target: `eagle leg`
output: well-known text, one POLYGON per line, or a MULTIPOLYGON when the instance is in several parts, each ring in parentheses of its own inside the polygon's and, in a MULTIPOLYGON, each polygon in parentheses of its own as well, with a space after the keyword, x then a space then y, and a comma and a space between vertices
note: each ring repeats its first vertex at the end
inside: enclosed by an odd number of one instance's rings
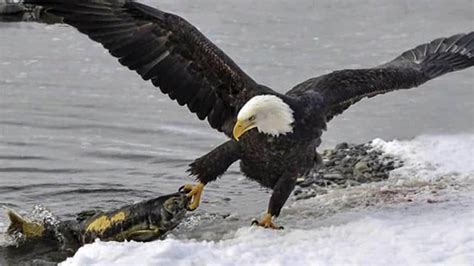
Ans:
POLYGON ((205 155, 195 160, 190 166, 189 172, 195 177, 198 182, 194 185, 188 184, 183 186, 181 190, 185 191, 188 197, 193 197, 187 209, 191 211, 196 209, 199 205, 201 196, 204 186, 208 183, 213 181, 223 174, 227 170, 229 166, 240 158, 240 150, 238 144, 233 141, 227 141, 205 155))
POLYGON ((270 229, 282 230, 285 227, 277 225, 273 222, 273 218, 271 214, 269 213, 264 214, 264 215, 260 221, 256 220, 254 220, 252 221, 252 225, 255 225, 270 229))
POLYGON ((260 221, 253 221, 251 225, 256 225, 261 226, 265 228, 276 229, 283 229, 283 227, 276 225, 273 221, 273 217, 278 217, 280 213, 281 209, 287 200, 295 186, 296 182, 296 178, 291 178, 290 175, 282 175, 277 182, 273 188, 273 192, 270 198, 268 209, 267 213, 263 217, 260 221))
POLYGON ((189 211, 193 211, 199 207, 201 197, 205 184, 201 182, 197 182, 195 185, 189 184, 185 184, 180 190, 187 192, 187 197, 192 197, 192 199, 188 205, 187 208, 189 211))

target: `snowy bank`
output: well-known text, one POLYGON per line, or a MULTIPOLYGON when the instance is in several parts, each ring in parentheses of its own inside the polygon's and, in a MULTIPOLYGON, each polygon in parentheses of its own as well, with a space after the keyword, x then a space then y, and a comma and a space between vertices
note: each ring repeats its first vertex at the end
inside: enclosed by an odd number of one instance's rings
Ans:
POLYGON ((380 139, 376 139, 371 143, 374 147, 383 151, 388 154, 402 158, 405 163, 404 167, 394 170, 391 174, 393 178, 399 178, 403 179, 408 178, 426 180, 433 180, 440 177, 453 176, 460 178, 474 178, 474 134, 458 134, 460 135, 438 136, 421 136, 411 140, 397 141, 397 140, 386 142, 380 139))
POLYGON ((98 242, 81 248, 72 259, 69 259, 61 265, 229 265, 364 265, 417 265, 421 264, 468 265, 474 261, 474 213, 471 199, 463 204, 456 202, 419 207, 408 210, 400 209, 377 212, 344 224, 317 228, 310 230, 289 230, 278 232, 254 228, 243 228, 237 231, 232 238, 215 242, 201 242, 174 240, 170 239, 148 243, 136 243, 98 242))
POLYGON ((170 239, 148 243, 136 243, 98 242, 82 247, 73 257, 66 260, 62 265, 270 265, 416 265, 424 264, 445 265, 471 265, 474 260, 474 196, 472 192, 474 185, 474 134, 449 136, 422 136, 409 141, 390 141, 374 140, 373 147, 401 158, 404 162, 404 166, 393 171, 388 180, 356 187, 331 191, 327 194, 296 202, 283 210, 281 219, 288 229, 281 231, 274 231, 245 227, 230 232, 219 241, 203 241, 170 239))

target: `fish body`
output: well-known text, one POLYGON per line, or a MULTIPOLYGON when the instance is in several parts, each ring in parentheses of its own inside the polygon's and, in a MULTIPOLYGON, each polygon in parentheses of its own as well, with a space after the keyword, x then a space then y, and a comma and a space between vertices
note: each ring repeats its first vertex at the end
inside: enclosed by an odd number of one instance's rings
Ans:
POLYGON ((103 241, 128 241, 132 240, 144 242, 151 241, 162 238, 165 234, 176 227, 184 218, 187 211, 186 207, 189 203, 189 199, 184 192, 177 192, 134 204, 128 205, 112 211, 107 212, 95 211, 87 211, 79 213, 75 220, 60 221, 54 225, 50 224, 45 221, 41 222, 31 220, 19 214, 13 210, 7 208, 7 214, 10 220, 10 224, 6 233, 15 239, 21 238, 21 243, 47 240, 56 244, 63 249, 71 249, 75 250, 81 246, 99 239, 103 241))
POLYGON ((110 212, 96 214, 82 222, 81 229, 81 235, 83 244, 92 242, 96 239, 119 241, 132 240, 145 242, 154 240, 160 238, 169 231, 175 228, 184 217, 187 211, 186 207, 190 199, 183 193, 178 192, 173 194, 160 197, 124 207, 110 212))

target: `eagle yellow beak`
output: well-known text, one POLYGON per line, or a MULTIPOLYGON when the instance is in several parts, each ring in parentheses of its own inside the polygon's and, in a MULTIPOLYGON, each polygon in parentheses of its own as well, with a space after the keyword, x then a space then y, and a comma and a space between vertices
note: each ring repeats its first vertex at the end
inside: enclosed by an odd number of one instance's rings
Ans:
POLYGON ((233 130, 233 135, 235 139, 236 140, 238 141, 241 135, 242 135, 247 131, 251 129, 256 127, 255 121, 243 120, 245 121, 240 120, 237 120, 233 130))

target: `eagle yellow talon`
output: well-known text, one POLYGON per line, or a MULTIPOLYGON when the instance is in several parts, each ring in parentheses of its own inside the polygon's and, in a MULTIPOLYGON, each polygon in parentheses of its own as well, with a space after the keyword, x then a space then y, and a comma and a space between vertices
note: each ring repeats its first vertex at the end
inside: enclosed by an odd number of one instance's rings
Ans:
POLYGON ((273 223, 272 219, 273 219, 271 214, 267 213, 262 217, 262 218, 260 221, 256 220, 252 221, 252 225, 256 225, 261 227, 269 229, 280 230, 284 229, 284 227, 282 226, 276 225, 278 224, 273 223))
POLYGON ((187 207, 188 211, 193 211, 199 207, 201 197, 203 189, 204 189, 204 184, 200 182, 198 182, 198 183, 194 185, 190 184, 186 184, 183 186, 183 190, 187 192, 187 197, 192 197, 192 199, 187 207))

